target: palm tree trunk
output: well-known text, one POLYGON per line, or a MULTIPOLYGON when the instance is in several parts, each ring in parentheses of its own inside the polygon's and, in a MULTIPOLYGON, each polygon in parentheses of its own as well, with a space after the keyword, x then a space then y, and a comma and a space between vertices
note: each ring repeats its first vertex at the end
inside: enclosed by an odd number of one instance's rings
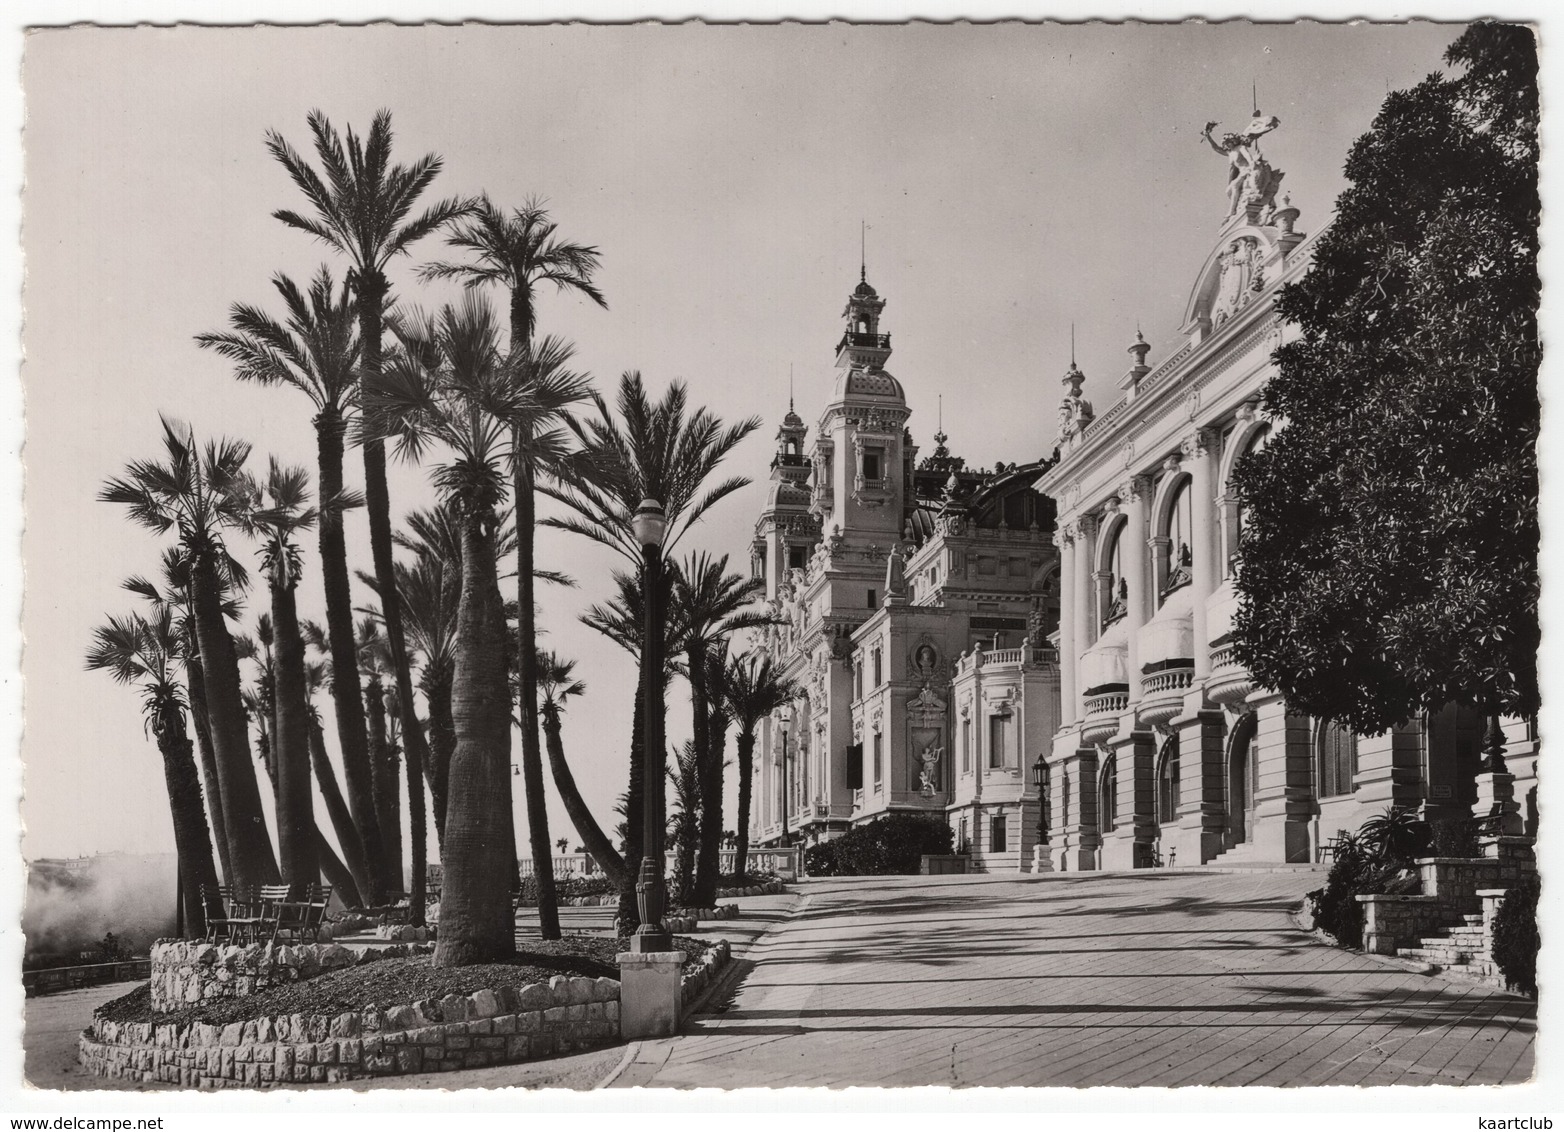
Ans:
POLYGON ((347 907, 362 907, 362 900, 352 874, 316 825, 312 824, 312 840, 320 865, 321 873, 347 907))
POLYGON ((346 864, 354 882, 356 896, 349 906, 362 906, 363 895, 368 889, 364 879, 368 874, 365 848, 356 825, 352 820, 350 811, 342 795, 325 746, 323 731, 318 720, 311 718, 310 751, 314 774, 346 864))
POLYGON ((708 766, 711 772, 703 775, 701 781, 702 794, 700 836, 701 842, 700 855, 709 871, 704 886, 699 879, 700 869, 697 869, 697 889, 703 900, 701 907, 714 906, 721 881, 721 852, 724 830, 724 777, 728 721, 721 713, 714 712, 709 716, 708 739, 708 766))
MULTIPOLYGON (((379 815, 373 803, 373 777, 362 695, 358 677, 350 582, 346 551, 343 513, 339 508, 325 507, 319 521, 319 543, 326 610, 326 622, 332 669, 331 690, 336 726, 351 809, 362 842, 372 845, 380 843, 379 815)), ((344 420, 335 409, 321 412, 315 419, 320 479, 320 499, 329 505, 343 490, 344 420)), ((357 878, 366 897, 379 904, 386 883, 382 863, 377 859, 367 862, 369 872, 357 878)))
POLYGON ((620 935, 629 935, 640 925, 635 888, 639 865, 643 855, 643 818, 645 707, 648 698, 646 690, 649 675, 643 649, 634 707, 626 801, 626 839, 623 858, 628 863, 620 885, 617 918, 620 935))
POLYGON ((161 701, 155 710, 153 729, 163 760, 179 865, 183 879, 183 908, 188 937, 198 939, 205 936, 208 907, 214 915, 221 915, 217 889, 218 882, 209 831, 203 806, 201 786, 183 713, 176 700, 169 698, 161 701))
MULTIPOLYGON (((421 776, 427 759, 422 730, 418 722, 395 574, 384 442, 371 428, 364 439, 365 491, 375 575, 382 600, 382 615, 394 673, 410 780, 421 776)), ((381 377, 382 361, 383 306, 389 283, 379 271, 364 271, 356 279, 362 356, 361 382, 375 383, 381 377)), ((411 832, 413 865, 410 892, 413 924, 422 924, 426 875, 426 834, 422 812, 415 812, 411 832)))
POLYGON ((237 659, 222 613, 220 582, 209 553, 193 555, 193 606, 227 836, 229 842, 230 884, 245 888, 277 883, 280 874, 264 819, 248 738, 237 659))
POLYGON ((400 864, 400 846, 393 840, 400 832, 399 814, 395 812, 398 786, 395 755, 388 734, 385 689, 378 677, 373 677, 366 686, 367 726, 371 747, 371 774, 376 821, 380 834, 378 841, 373 843, 373 854, 378 859, 380 876, 384 883, 384 894, 403 891, 400 864))
POLYGON ((196 737, 207 809, 211 819, 210 827, 224 878, 230 877, 229 847, 222 805, 216 758, 213 750, 204 683, 198 649, 192 632, 190 636, 189 656, 185 664, 187 698, 196 737))
POLYGON ((526 462, 519 429, 513 431, 514 491, 518 581, 518 629, 522 771, 530 843, 538 889, 538 910, 541 939, 552 940, 560 939, 558 912, 539 738, 536 621, 534 578, 535 507, 531 469, 526 462))
POLYGON ((737 738, 737 758, 739 775, 737 809, 736 849, 734 863, 735 883, 742 886, 747 872, 747 858, 752 797, 753 755, 756 738, 754 723, 746 720, 743 724, 737 738))
POLYGON ((430 758, 426 768, 431 804, 434 813, 438 843, 443 851, 448 790, 449 762, 455 743, 454 725, 451 714, 451 673, 447 664, 425 665, 420 684, 428 708, 428 743, 430 758))
POLYGON ((679 897, 685 907, 695 907, 694 892, 695 863, 699 836, 699 812, 700 800, 699 769, 694 759, 678 762, 676 770, 678 777, 678 792, 682 800, 676 870, 676 877, 679 897))
POLYGON ((293 585, 272 583, 271 598, 275 653, 273 666, 276 728, 273 737, 274 763, 277 769, 277 819, 282 878, 295 898, 302 896, 307 886, 318 882, 320 874, 316 851, 309 749, 310 722, 303 642, 299 629, 293 585))
POLYGON ((513 849, 497 797, 509 791, 510 694, 504 665, 506 628, 491 546, 484 529, 484 513, 465 517, 462 536, 463 564, 451 706, 457 738, 450 769, 441 924, 433 965, 448 967, 502 961, 514 954, 514 919, 509 901, 507 880, 513 849))
POLYGON ((587 851, 602 869, 610 884, 619 888, 624 882, 625 864, 591 813, 579 791, 563 751, 560 717, 556 705, 546 702, 542 706, 542 725, 551 772, 568 814, 587 851))
POLYGON ((721 831, 721 766, 712 767, 711 721, 705 667, 706 651, 703 645, 696 644, 687 649, 693 718, 693 737, 701 799, 699 822, 699 844, 693 893, 689 902, 691 907, 712 907, 715 902, 721 831), (712 841, 709 830, 715 824, 716 842, 712 841), (713 798, 716 806, 715 818, 712 812, 713 798))

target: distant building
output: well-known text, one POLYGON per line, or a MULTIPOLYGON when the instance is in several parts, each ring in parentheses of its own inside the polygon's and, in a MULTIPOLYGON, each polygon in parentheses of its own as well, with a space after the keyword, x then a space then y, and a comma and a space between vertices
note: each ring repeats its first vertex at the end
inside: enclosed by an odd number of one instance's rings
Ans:
POLYGON ((863 277, 846 302, 834 392, 809 441, 807 425, 791 408, 779 427, 768 501, 756 524, 751 564, 779 621, 759 642, 806 691, 802 698, 762 728, 753 823, 756 844, 815 842, 892 811, 925 813, 945 819, 980 867, 1015 869, 1030 859, 1040 828, 1039 784, 1033 771, 1058 726, 1058 656, 1045 640, 1057 625, 1058 603, 1052 503, 1032 488, 1046 462, 972 470, 950 452, 940 431, 933 454, 919 463, 903 387, 884 367, 892 347, 879 322, 886 303, 863 277))

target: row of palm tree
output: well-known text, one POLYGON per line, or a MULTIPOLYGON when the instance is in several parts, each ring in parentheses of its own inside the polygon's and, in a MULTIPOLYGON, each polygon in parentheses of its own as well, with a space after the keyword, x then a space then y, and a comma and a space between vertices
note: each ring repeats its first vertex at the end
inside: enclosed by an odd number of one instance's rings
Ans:
MULTIPOLYGON (((392 163, 389 114, 377 114, 366 137, 338 132, 318 111, 308 117, 318 169, 273 131, 266 142, 310 206, 273 214, 287 226, 318 238, 347 263, 342 283, 323 265, 304 289, 283 274, 273 278, 283 314, 236 303, 227 328, 196 340, 230 361, 239 380, 295 389, 308 399, 316 432, 318 493, 311 499, 308 471, 272 462, 259 480, 245 470, 251 446, 232 439, 198 443, 192 429, 164 419, 162 460, 134 462, 100 492, 154 532, 175 535, 162 587, 129 581, 153 608, 102 626, 88 663, 141 686, 166 768, 179 852, 194 892, 213 890, 218 860, 230 884, 312 883, 323 873, 368 906, 398 888, 401 869, 398 748, 406 761, 414 922, 424 911, 425 808, 432 808, 445 876, 437 964, 458 965, 504 958, 515 947, 508 889, 517 869, 509 784, 510 727, 519 727, 531 858, 542 866, 552 858, 543 782, 543 754, 581 841, 621 888, 622 928, 634 928, 634 863, 641 856, 640 793, 648 772, 642 725, 660 723, 669 676, 688 680, 693 710, 692 769, 699 793, 692 903, 714 899, 722 834, 723 761, 730 719, 739 721, 740 839, 747 833, 750 765, 760 701, 793 693, 763 661, 728 660, 729 637, 764 620, 755 610, 756 584, 727 572, 727 559, 695 553, 658 575, 669 610, 661 671, 641 671, 630 760, 627 835, 617 849, 591 816, 564 755, 561 711, 585 690, 570 661, 538 649, 536 582, 568 581, 534 561, 539 522, 579 534, 641 564, 630 520, 642 498, 661 500, 669 520, 666 555, 713 506, 749 482, 716 471, 759 421, 724 424, 675 383, 653 400, 636 372, 623 375, 614 410, 571 365, 572 347, 538 331, 537 297, 545 286, 578 293, 600 305, 597 249, 563 240, 538 201, 504 213, 483 196, 417 207, 442 166, 435 154, 406 165, 392 163), (461 280, 466 296, 430 315, 391 299, 390 262, 440 230, 469 261, 424 265, 420 278, 461 280), (262 650, 231 629, 249 577, 228 543, 237 534, 257 539, 269 598, 262 650), (441 503, 393 530, 386 471, 391 454, 428 465, 441 503), (344 515, 366 508, 374 572, 358 575, 380 604, 356 624, 344 515), (300 537, 316 528, 326 625, 299 618, 300 537), (266 830, 250 745, 251 723, 273 788, 277 853, 266 830), (339 788, 313 695, 329 690, 343 776, 339 788), (510 324, 504 329, 482 294, 491 283, 507 291, 510 324), (314 825, 313 790, 320 791, 342 858, 314 825), (346 487, 347 446, 362 450, 365 491, 346 487), (515 602, 500 595, 501 562, 515 553, 515 602), (538 518, 538 494, 561 503, 564 513, 538 518), (203 772, 198 774, 183 714, 191 713, 203 772), (240 679, 241 651, 258 669, 250 689, 240 679)), ((618 596, 583 619, 641 657, 641 576, 635 570, 617 576, 618 596)), ((550 868, 538 868, 540 931, 558 938, 557 897, 550 868)), ((192 929, 212 908, 189 908, 192 929)))

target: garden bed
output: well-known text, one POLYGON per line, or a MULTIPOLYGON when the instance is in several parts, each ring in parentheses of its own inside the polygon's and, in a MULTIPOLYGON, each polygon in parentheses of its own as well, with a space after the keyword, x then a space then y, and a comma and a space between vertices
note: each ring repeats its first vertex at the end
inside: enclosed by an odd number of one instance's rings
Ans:
MULTIPOLYGON (((558 941, 531 940, 512 962, 451 968, 435 968, 429 955, 368 958, 358 964, 239 998, 214 1000, 166 1013, 153 1014, 149 987, 145 985, 100 1007, 96 1016, 117 1022, 204 1023, 220 1025, 272 1016, 298 1014, 333 1015, 377 1005, 382 1008, 442 997, 544 982, 557 975, 618 979, 616 956, 624 947, 619 940, 610 937, 570 936, 558 941)), ((688 955, 686 970, 693 968, 709 945, 697 940, 680 937, 673 944, 688 955)))

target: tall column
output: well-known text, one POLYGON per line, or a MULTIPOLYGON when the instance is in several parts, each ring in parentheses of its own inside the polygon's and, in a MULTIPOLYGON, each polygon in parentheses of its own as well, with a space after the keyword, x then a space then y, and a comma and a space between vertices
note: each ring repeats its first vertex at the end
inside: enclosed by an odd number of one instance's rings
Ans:
POLYGON ((1218 584, 1220 541, 1215 503, 1216 479, 1219 473, 1217 445, 1209 430, 1201 429, 1184 441, 1183 450, 1191 476, 1192 530, 1194 544, 1192 548, 1192 627, 1195 679, 1199 681, 1210 674, 1210 652, 1206 613, 1208 601, 1218 584))
POLYGON ((1147 620, 1149 590, 1148 579, 1147 510, 1150 492, 1148 477, 1137 475, 1131 477, 1120 490, 1120 496, 1127 518, 1127 523, 1120 542, 1121 559, 1127 588, 1126 603, 1126 630, 1129 701, 1131 707, 1140 700, 1141 678, 1138 633, 1147 620))
POLYGON ((1067 727, 1078 718, 1076 667, 1078 651, 1076 643, 1076 607, 1082 596, 1077 593, 1078 577, 1075 560, 1075 545, 1079 536, 1073 524, 1061 524, 1053 537, 1059 554, 1060 602, 1059 635, 1060 708, 1059 721, 1061 727, 1067 727))
POLYGON ((1280 696, 1271 696, 1256 703, 1255 766, 1253 829, 1246 830, 1247 840, 1255 844, 1257 859, 1277 863, 1304 863, 1310 860, 1309 826, 1314 812, 1312 761, 1312 726, 1308 717, 1291 713, 1280 696))
POLYGON ((1222 852, 1222 835, 1226 820, 1225 805, 1225 776, 1226 732, 1224 716, 1220 711, 1203 710, 1173 721, 1179 740, 1180 768, 1177 828, 1173 840, 1179 866, 1193 866, 1207 863, 1222 852))
MULTIPOLYGON (((1075 521, 1074 554, 1075 558, 1073 615, 1075 619, 1075 655, 1069 658, 1072 670, 1078 669, 1080 654, 1090 647, 1096 635, 1095 619, 1097 615, 1097 586, 1093 556, 1099 524, 1096 516, 1082 516, 1075 521)), ((1077 671, 1075 717, 1079 718, 1082 710, 1079 698, 1084 691, 1077 671)))

